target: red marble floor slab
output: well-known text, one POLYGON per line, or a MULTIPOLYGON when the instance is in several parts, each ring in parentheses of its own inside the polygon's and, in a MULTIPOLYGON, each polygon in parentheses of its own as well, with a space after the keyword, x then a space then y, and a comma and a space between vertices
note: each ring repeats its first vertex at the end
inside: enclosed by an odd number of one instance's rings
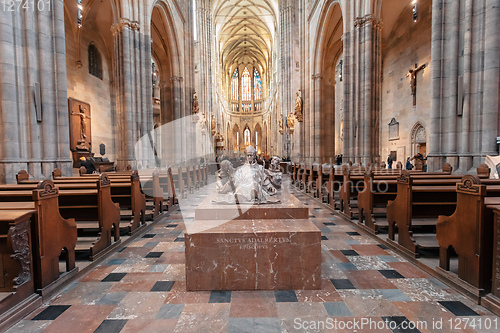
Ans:
POLYGON ((268 317, 278 317, 275 298, 273 292, 263 294, 258 292, 246 291, 240 292, 233 292, 231 298, 230 317, 245 317, 249 318, 268 317))
POLYGON ((89 305, 73 305, 64 312, 49 325, 44 331, 48 333, 55 332, 53 333, 68 332, 74 333, 87 332, 93 332, 101 323, 113 310, 115 306, 89 305))
POLYGON ((378 246, 376 245, 360 245, 355 244, 351 245, 352 249, 356 251, 359 255, 368 256, 384 255, 388 255, 389 253, 378 246))
POLYGON ((385 316, 401 316, 402 314, 400 310, 395 306, 390 301, 381 299, 365 299, 361 301, 359 298, 345 298, 344 301, 354 316, 366 317, 385 316))
POLYGON ((121 281, 113 283, 112 287, 109 290, 109 292, 149 292, 154 285, 158 281, 163 280, 161 273, 128 273, 121 281))
POLYGON ((185 281, 176 281, 170 292, 166 296, 164 303, 167 304, 180 304, 203 303, 208 303, 211 293, 208 291, 202 291, 186 292, 186 285, 185 281))
POLYGON ((216 303, 212 304, 186 304, 181 315, 178 320, 175 331, 178 332, 224 332, 227 330, 227 326, 229 315, 230 304, 225 304, 216 303))
POLYGON ((337 259, 342 263, 348 263, 350 262, 348 258, 339 250, 331 250, 329 251, 333 256, 333 257, 337 259))
POLYGON ((383 276, 379 271, 373 270, 363 270, 361 271, 355 270, 351 271, 343 271, 346 276, 357 289, 397 289, 397 287, 388 279, 383 276))
POLYGON ((330 280, 322 280, 322 286, 321 290, 295 290, 298 302, 334 302, 341 301, 342 297, 338 293, 333 285, 330 280))
POLYGON ((177 324, 178 319, 157 319, 153 320, 149 319, 132 319, 127 321, 120 333, 134 333, 139 332, 158 333, 173 332, 177 324))
POLYGON ((163 306, 166 293, 164 292, 129 292, 113 310, 109 315, 107 319, 155 319, 156 315, 162 306, 163 306))
POLYGON ((93 270, 86 275, 81 279, 80 278, 80 282, 99 282, 102 280, 116 269, 116 266, 99 266, 93 270))
POLYGON ((124 258, 128 259, 137 258, 144 258, 151 250, 151 248, 137 247, 133 246, 127 246, 122 252, 118 252, 115 254, 115 258, 124 258))
POLYGON ((430 278, 430 275, 426 273, 414 265, 408 262, 391 262, 387 264, 397 271, 406 278, 430 278))
POLYGON ((277 303, 276 306, 278 313, 278 317, 283 318, 303 318, 306 320, 311 317, 327 317, 328 313, 322 303, 296 303, 284 302, 282 303, 277 303))
MULTIPOLYGON (((180 252, 172 252, 170 253, 164 253, 161 258, 160 258, 154 263, 157 264, 185 264, 185 254, 180 252)), ((155 247, 155 251, 157 250, 155 247)))

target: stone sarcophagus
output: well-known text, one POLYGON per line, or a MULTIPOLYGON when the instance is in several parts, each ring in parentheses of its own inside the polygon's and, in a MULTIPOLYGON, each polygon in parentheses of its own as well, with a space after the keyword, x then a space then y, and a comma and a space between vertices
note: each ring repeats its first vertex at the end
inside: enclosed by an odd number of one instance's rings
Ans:
POLYGON ((254 220, 210 221, 204 220, 194 223, 185 234, 186 256, 186 283, 188 291, 201 290, 284 290, 321 289, 321 232, 310 220, 254 220))

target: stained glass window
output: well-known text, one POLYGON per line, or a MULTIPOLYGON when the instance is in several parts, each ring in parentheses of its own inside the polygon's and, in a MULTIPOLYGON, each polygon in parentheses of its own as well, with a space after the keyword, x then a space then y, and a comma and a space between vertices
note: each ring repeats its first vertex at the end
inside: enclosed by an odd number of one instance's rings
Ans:
POLYGON ((234 69, 236 70, 233 73, 231 83, 231 99, 234 100, 238 100, 238 96, 239 90, 238 92, 239 82, 238 83, 239 74, 238 69, 234 69))
POLYGON ((262 83, 259 72, 254 68, 254 100, 261 100, 262 98, 262 83))
POLYGON ((250 131, 247 127, 247 129, 245 129, 244 134, 244 141, 246 146, 250 145, 250 131))
POLYGON ((92 43, 91 43, 88 48, 88 52, 89 72, 90 74, 102 80, 103 76, 102 75, 102 65, 101 56, 96 46, 92 43))
POLYGON ((247 113, 251 111, 251 104, 242 104, 242 108, 243 112, 247 113))
POLYGON ((251 99, 251 77, 248 68, 245 67, 244 72, 243 70, 241 81, 242 79, 242 101, 250 101, 251 99))

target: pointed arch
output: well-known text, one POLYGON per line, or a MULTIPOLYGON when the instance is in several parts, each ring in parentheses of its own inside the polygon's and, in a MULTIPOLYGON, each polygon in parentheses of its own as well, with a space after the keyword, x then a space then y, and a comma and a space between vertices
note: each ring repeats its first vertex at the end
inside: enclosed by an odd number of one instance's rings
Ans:
POLYGON ((427 146, 426 148, 427 138, 427 133, 425 127, 423 123, 419 121, 417 121, 413 126, 410 133, 411 133, 411 153, 413 157, 416 153, 421 153, 425 156, 427 152, 427 146))

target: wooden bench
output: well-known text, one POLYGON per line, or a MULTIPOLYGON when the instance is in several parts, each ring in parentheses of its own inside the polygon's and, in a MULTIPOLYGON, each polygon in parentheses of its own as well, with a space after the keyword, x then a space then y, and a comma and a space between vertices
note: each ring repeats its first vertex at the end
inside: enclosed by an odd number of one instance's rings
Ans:
POLYGON ((480 180, 477 176, 467 175, 456 185, 457 201, 456 209, 451 216, 439 216, 436 229, 440 258, 438 272, 464 292, 478 301, 485 293, 493 290, 491 280, 494 269, 493 263, 494 259, 494 244, 493 240, 498 231, 494 226, 494 210, 500 207, 500 180, 480 180), (450 260, 453 249, 458 256, 458 274, 450 273, 450 260))
POLYGON ((186 198, 187 194, 185 186, 182 167, 179 167, 172 170, 172 178, 175 186, 176 186, 181 198, 186 198))
MULTIPOLYGON (((77 181, 70 183, 65 182, 60 184, 53 183, 60 190, 58 200, 59 208, 61 216, 67 219, 72 218, 77 221, 78 235, 78 241, 75 249, 78 251, 89 251, 90 260, 94 260, 105 253, 110 251, 120 243, 120 208, 118 204, 113 202, 111 196, 111 182, 108 178, 106 173, 102 173, 96 181, 81 183, 77 181)), ((16 186, 0 185, 0 190, 7 193, 0 193, 0 200, 4 202, 0 203, 0 209, 8 208, 13 204, 19 209, 30 209, 26 207, 21 208, 21 203, 5 202, 10 201, 9 194, 10 191, 24 191, 36 188, 37 184, 27 183, 23 183, 16 186)))
POLYGON ((481 305, 485 307, 494 313, 498 316, 500 316, 500 204, 494 203, 496 204, 490 206, 494 212, 493 237, 493 248, 492 255, 493 253, 492 270, 492 277, 491 292, 481 299, 481 305))
POLYGON ((159 184, 162 189, 164 197, 165 198, 167 199, 167 205, 169 209, 170 210, 173 206, 178 204, 178 199, 176 195, 174 182, 173 181, 172 169, 169 167, 166 172, 163 171, 159 173, 159 184))
MULTIPOLYGON (((379 173, 377 175, 373 172, 368 171, 364 176, 363 185, 363 190, 358 193, 357 197, 357 201, 359 213, 359 220, 358 224, 366 230, 372 233, 378 233, 380 228, 384 228, 388 227, 386 213, 388 201, 396 199, 397 189, 396 175, 391 174, 379 173)), ((454 179, 459 180, 460 175, 451 175, 452 167, 449 163, 445 163, 442 168, 442 172, 431 172, 427 173, 409 172, 415 179, 434 178, 432 179, 454 179)))
MULTIPOLYGON (((33 221, 31 230, 32 234, 33 274, 35 287, 41 293, 52 288, 51 284, 58 280, 60 276, 59 267, 59 257, 64 249, 66 253, 66 266, 67 276, 73 275, 78 269, 75 265, 75 248, 77 240, 77 226, 74 219, 65 219, 60 215, 58 202, 59 190, 51 180, 44 180, 38 184, 34 190, 11 191, 7 193, 11 207, 15 207, 14 203, 20 201, 24 201, 24 208, 30 203, 33 208, 25 210, 29 211, 34 208, 36 212, 33 221)), ((5 195, 6 191, 1 191, 0 193, 5 195)))
POLYGON ((36 223, 35 218, 36 212, 33 208, 32 210, 10 210, 0 211, 0 292, 4 294, 0 299, 0 330, 8 328, 7 322, 15 321, 20 319, 15 317, 19 311, 26 307, 33 307, 32 303, 39 297, 34 294, 33 254, 32 246, 33 242, 31 232, 32 223, 36 223), (17 306, 18 310, 12 313, 17 306))
MULTIPOLYGON (((131 220, 128 226, 128 233, 131 234, 136 233, 140 226, 145 224, 146 218, 146 197, 141 188, 140 176, 137 170, 127 172, 106 174, 111 181, 111 197, 114 202, 119 203, 122 213, 122 218, 130 218, 131 220)), ((60 186, 62 187, 64 182, 73 183, 78 182, 87 183, 93 183, 94 179, 97 179, 98 175, 89 175, 85 177, 56 177, 54 181, 60 186)), ((162 200, 158 196, 156 205, 162 205, 162 200)))

